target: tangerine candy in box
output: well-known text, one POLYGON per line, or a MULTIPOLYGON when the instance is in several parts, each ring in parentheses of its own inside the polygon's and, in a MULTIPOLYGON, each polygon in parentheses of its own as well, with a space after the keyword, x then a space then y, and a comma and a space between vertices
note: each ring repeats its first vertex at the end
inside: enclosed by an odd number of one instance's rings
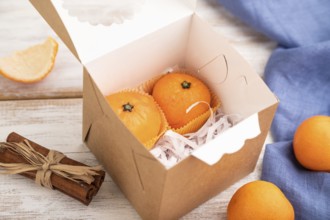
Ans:
POLYGON ((151 149, 159 138, 166 130, 168 126, 165 116, 161 109, 155 101, 152 96, 142 91, 136 90, 125 90, 127 91, 122 91, 111 94, 105 97, 112 109, 121 120, 124 124, 132 133, 147 149, 151 149))
POLYGON ((143 219, 177 219, 219 193, 237 181, 253 171, 271 124, 278 102, 276 97, 255 72, 239 54, 194 11, 196 0, 146 0, 134 15, 120 24, 104 25, 92 25, 71 16, 61 0, 29 0, 57 33, 84 67, 83 104, 83 127, 82 138, 94 155, 104 166, 108 173, 143 219), (159 162, 130 131, 117 116, 108 103, 105 96, 129 88, 134 88, 146 81, 155 77, 165 69, 174 66, 190 70, 196 70, 196 76, 204 82, 219 97, 224 114, 238 114, 243 119, 234 126, 199 148, 179 163, 168 169, 159 162))
POLYGON ((220 106, 220 100, 208 87, 204 82, 193 75, 193 71, 185 70, 177 70, 172 72, 169 74, 165 74, 155 81, 151 91, 148 92, 154 97, 155 101, 159 104, 163 111, 171 128, 176 132, 180 134, 195 132, 201 128, 211 114, 220 106))

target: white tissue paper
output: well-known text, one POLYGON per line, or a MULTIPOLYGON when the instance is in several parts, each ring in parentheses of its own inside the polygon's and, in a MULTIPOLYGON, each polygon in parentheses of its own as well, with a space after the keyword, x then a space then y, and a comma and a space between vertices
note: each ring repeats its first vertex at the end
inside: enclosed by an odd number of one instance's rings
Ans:
POLYGON ((210 117, 205 123, 197 132, 181 135, 169 129, 159 140, 155 145, 155 146, 150 152, 168 169, 175 165, 182 160, 190 155, 195 150, 204 144, 208 142, 213 139, 226 130, 234 125, 239 122, 240 118, 238 115, 224 115, 219 108, 215 113, 211 113, 210 117))

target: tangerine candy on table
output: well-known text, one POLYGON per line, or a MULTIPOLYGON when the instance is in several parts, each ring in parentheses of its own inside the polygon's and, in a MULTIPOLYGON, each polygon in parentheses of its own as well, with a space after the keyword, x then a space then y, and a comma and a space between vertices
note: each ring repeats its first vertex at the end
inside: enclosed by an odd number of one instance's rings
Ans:
POLYGON ((265 181, 258 180, 246 184, 237 190, 231 199, 228 205, 227 210, 227 216, 228 220, 290 220, 294 220, 294 211, 293 207, 289 201, 278 187, 272 183, 265 181))
POLYGON ((195 77, 188 74, 178 72, 176 73, 170 73, 165 75, 158 80, 154 86, 152 93, 152 95, 156 101, 162 109, 166 117, 168 122, 171 127, 176 129, 182 127, 192 120, 209 110, 209 107, 205 103, 201 103, 192 108, 188 113, 186 112, 189 107, 198 102, 207 102, 210 106, 211 96, 210 91, 206 85, 200 80, 195 77))
POLYGON ((141 143, 145 143, 153 138, 157 137, 161 129, 162 121, 161 113, 159 108, 152 97, 147 94, 142 94, 138 92, 129 91, 125 91, 112 94, 106 97, 109 104, 128 129, 132 132, 141 143))
POLYGON ((301 165, 308 169, 316 171, 323 171, 330 172, 330 116, 317 115, 309 118, 304 121, 300 124, 296 130, 293 141, 293 147, 295 156, 301 165))
POLYGON ((4 58, 0 58, 0 74, 7 78, 18 82, 27 83, 32 83, 37 82, 41 80, 47 76, 51 71, 54 65, 58 49, 58 44, 53 38, 49 37, 46 41, 40 44, 35 45, 22 51, 18 51, 12 55, 4 58))

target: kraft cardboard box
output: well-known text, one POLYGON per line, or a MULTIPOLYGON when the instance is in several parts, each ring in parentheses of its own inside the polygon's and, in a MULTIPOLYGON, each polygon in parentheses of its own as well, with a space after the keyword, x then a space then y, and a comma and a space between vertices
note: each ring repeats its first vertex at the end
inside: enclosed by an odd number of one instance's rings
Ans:
POLYGON ((35 7, 84 66, 83 109, 83 140, 101 163, 143 219, 177 219, 225 189, 235 182, 252 172, 255 166, 277 107, 278 101, 263 81, 228 43, 194 12, 195 0, 146 0, 143 7, 133 18, 123 23, 109 26, 94 26, 69 15, 61 0, 30 0, 35 7), (220 98, 224 112, 228 114, 238 114, 244 119, 239 123, 197 150, 191 155, 170 169, 166 169, 129 131, 111 109, 104 96, 126 88, 133 88, 161 73, 165 68, 178 66, 182 68, 198 70, 198 75, 220 98))

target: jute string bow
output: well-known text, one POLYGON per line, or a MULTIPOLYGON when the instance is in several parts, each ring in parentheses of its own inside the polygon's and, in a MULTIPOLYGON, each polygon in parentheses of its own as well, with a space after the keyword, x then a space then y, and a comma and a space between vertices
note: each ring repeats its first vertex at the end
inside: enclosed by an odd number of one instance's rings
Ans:
POLYGON ((0 149, 7 149, 12 151, 23 157, 29 164, 21 163, 0 163, 0 167, 1 167, 6 171, 0 172, 3 174, 17 174, 32 171, 36 171, 36 175, 35 182, 39 185, 52 189, 51 176, 53 173, 59 176, 66 178, 75 182, 79 182, 82 181, 90 185, 94 180, 94 175, 100 175, 95 171, 99 171, 102 169, 101 166, 90 167, 88 166, 80 166, 68 165, 59 163, 65 156, 65 155, 57 151, 50 150, 47 156, 45 156, 35 150, 26 139, 25 141, 19 143, 9 142, 0 142, 0 149))

